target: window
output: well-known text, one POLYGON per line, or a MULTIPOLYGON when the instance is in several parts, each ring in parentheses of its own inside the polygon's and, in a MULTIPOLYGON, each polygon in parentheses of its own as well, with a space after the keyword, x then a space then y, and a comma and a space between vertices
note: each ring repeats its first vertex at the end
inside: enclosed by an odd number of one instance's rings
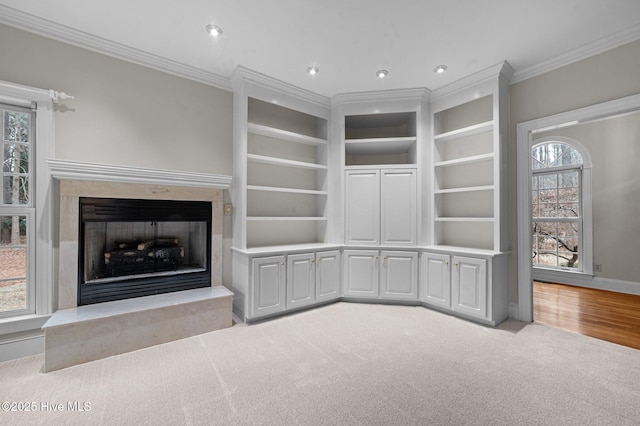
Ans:
POLYGON ((35 113, 29 109, 10 105, 0 104, 0 119, 2 123, 1 137, 2 141, 2 168, 0 172, 2 177, 2 198, 0 202, 0 316, 34 312, 34 291, 30 274, 32 224, 34 211, 31 197, 32 179, 31 154, 35 134, 34 129, 35 113))
POLYGON ((46 90, 0 81, 0 130, 1 158, 0 181, 2 185, 2 195, 0 199, 0 337, 33 330, 38 330, 51 313, 54 305, 53 232, 53 190, 51 173, 47 165, 53 146, 53 107, 59 93, 52 90, 46 90))
POLYGON ((532 231, 532 262, 534 267, 540 267, 583 272, 583 220, 584 216, 583 199, 583 156, 574 144, 566 140, 555 140, 551 138, 544 138, 547 140, 533 145, 531 153, 532 185, 531 203, 532 231))

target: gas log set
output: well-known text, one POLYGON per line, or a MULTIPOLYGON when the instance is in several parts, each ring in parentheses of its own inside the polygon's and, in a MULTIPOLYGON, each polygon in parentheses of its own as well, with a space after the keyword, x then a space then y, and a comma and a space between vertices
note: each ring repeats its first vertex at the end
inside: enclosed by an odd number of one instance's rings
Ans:
POLYGON ((183 247, 179 245, 177 238, 158 238, 153 240, 141 242, 137 240, 121 241, 115 241, 112 250, 104 252, 105 272, 105 277, 111 277, 166 271, 173 271, 177 270, 179 266, 183 264, 185 252, 183 247))

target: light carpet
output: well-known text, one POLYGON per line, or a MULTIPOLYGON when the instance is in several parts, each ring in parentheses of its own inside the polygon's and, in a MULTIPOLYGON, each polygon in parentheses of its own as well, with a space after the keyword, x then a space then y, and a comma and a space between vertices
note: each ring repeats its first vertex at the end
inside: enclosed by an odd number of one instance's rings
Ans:
POLYGON ((496 328, 485 327, 420 307, 338 303, 249 326, 241 325, 45 374, 41 355, 0 363, 0 402, 33 403, 31 412, 0 411, 0 424, 161 425, 203 424, 320 425, 638 425, 640 421, 640 351, 537 324, 508 321, 496 328))

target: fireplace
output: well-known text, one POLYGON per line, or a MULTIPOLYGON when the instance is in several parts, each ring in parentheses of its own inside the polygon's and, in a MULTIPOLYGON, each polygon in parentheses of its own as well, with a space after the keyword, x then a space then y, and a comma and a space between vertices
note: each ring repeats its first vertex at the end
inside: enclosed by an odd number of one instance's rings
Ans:
POLYGON ((150 199, 128 199, 79 197, 80 211, 78 279, 78 306, 211 286, 211 249, 212 203, 204 201, 177 201, 150 199))

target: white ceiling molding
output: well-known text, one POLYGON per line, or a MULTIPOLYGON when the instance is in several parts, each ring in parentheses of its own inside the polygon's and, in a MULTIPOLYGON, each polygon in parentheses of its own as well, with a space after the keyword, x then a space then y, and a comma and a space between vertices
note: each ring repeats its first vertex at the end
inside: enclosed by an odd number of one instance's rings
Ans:
POLYGON ((635 25, 617 33, 588 44, 569 52, 525 69, 515 72, 510 84, 517 83, 576 62, 636 40, 640 39, 640 25, 635 25))
POLYGON ((62 25, 17 10, 0 4, 0 23, 66 43, 119 59, 214 87, 231 91, 231 83, 229 78, 209 72, 117 43, 62 25))
POLYGON ((499 76, 509 82, 514 72, 514 70, 508 62, 504 61, 500 63, 468 76, 440 88, 435 90, 431 94, 431 99, 436 100, 447 97, 455 93, 493 78, 499 76))
POLYGON ((152 184, 166 186, 179 186, 208 188, 229 189, 233 178, 227 175, 220 175, 141 168, 71 161, 67 160, 49 159, 47 163, 50 169, 52 177, 59 180, 68 179, 98 181, 141 184, 152 184))
POLYGON ((242 83, 251 83, 258 86, 270 89, 282 94, 325 108, 330 107, 330 99, 324 96, 304 89, 266 75, 252 70, 242 66, 237 66, 231 78, 232 86, 234 90, 238 90, 242 83))
POLYGON ((412 88, 408 89, 404 89, 362 92, 337 94, 331 98, 331 105, 334 107, 342 104, 366 102, 379 101, 399 101, 419 99, 425 102, 429 102, 431 97, 431 91, 426 88, 412 88))

